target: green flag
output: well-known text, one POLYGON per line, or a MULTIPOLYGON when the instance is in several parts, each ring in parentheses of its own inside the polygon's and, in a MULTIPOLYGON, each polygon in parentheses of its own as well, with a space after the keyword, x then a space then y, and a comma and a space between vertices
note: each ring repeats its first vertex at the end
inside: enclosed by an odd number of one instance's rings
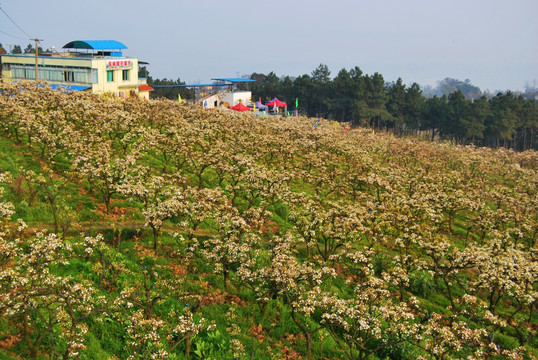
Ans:
POLYGON ((178 102, 181 103, 182 101, 182 99, 180 93, 178 93, 178 102))
POLYGON ((298 108, 298 99, 297 97, 295 102, 296 108, 298 108))

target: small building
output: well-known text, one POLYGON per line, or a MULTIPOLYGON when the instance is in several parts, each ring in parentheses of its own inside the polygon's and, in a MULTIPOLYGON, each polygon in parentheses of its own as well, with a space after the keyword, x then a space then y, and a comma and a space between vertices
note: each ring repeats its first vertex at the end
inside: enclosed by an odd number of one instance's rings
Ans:
POLYGON ((252 92, 248 91, 238 91, 236 92, 227 92, 222 94, 221 98, 221 102, 225 102, 229 104, 230 107, 232 107, 238 104, 238 103, 242 103, 243 105, 247 105, 251 103, 252 92))
MULTIPOLYGON (((127 97, 139 93, 138 72, 138 59, 130 57, 124 57, 122 50, 128 48, 120 42, 112 40, 76 40, 68 43, 63 47, 64 51, 56 53, 42 54, 37 57, 38 79, 46 82, 55 87, 65 87, 71 90, 87 90, 97 94, 109 93, 114 95, 127 97)), ((1 56, 2 68, 2 78, 7 81, 36 81, 36 59, 35 54, 5 54, 1 56)))
POLYGON ((252 95, 250 91, 226 92, 221 91, 214 94, 211 94, 201 97, 197 102, 202 104, 204 108, 210 108, 225 107, 227 108, 232 107, 240 103, 247 105, 251 104, 251 99, 252 95))
MULTIPOLYGON (((240 103, 247 105, 251 103, 252 92, 248 91, 242 91, 237 89, 237 85, 240 83, 245 83, 252 82, 255 80, 242 78, 216 78, 211 80, 217 81, 209 87, 207 87, 217 90, 210 94, 205 94, 197 101, 202 103, 205 108, 232 107, 240 103), (226 88, 224 91, 222 87, 226 88)), ((188 86, 202 86, 205 90, 207 85, 185 85, 188 86)))
POLYGON ((147 78, 139 78, 138 81, 138 93, 139 97, 148 100, 150 99, 150 92, 155 90, 153 88, 147 84, 147 78))

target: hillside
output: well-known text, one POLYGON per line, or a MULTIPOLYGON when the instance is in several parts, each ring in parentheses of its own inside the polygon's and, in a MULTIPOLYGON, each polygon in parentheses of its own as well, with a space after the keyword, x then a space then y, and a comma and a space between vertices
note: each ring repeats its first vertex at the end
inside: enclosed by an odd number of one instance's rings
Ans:
POLYGON ((538 269, 536 240, 538 235, 538 153, 530 151, 520 153, 398 138, 364 128, 347 130, 339 123, 302 117, 292 118, 262 117, 229 111, 210 111, 165 100, 139 101, 72 92, 64 94, 44 86, 0 83, 0 353, 2 359, 36 358, 125 359, 365 359, 534 358, 538 356, 537 327, 538 269))

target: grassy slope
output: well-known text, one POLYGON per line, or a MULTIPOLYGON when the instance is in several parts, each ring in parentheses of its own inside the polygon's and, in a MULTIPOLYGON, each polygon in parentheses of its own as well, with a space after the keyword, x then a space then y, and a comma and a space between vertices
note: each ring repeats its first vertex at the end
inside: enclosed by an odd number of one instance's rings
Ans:
MULTIPOLYGON (((213 267, 202 258, 195 259, 193 264, 185 264, 174 252, 182 247, 171 234, 185 228, 176 226, 173 218, 164 225, 157 254, 151 250, 152 232, 145 227, 141 203, 126 196, 113 194, 111 212, 107 215, 100 195, 84 180, 68 173, 71 161, 69 156, 57 156, 55 164, 39 157, 33 146, 26 141, 19 145, 10 138, 3 135, 0 139, 0 170, 12 173, 13 181, 7 185, 4 199, 14 204, 16 213, 12 219, 20 217, 28 223, 27 234, 44 228, 53 229, 51 210, 40 191, 33 196, 31 186, 19 177, 22 169, 40 172, 47 166, 56 171, 53 182, 61 185, 59 197, 69 224, 68 238, 77 239, 79 231, 88 234, 104 233, 106 242, 110 245, 110 259, 121 264, 135 275, 132 279, 119 273, 111 294, 117 294, 120 286, 140 285, 141 269, 156 269, 161 279, 176 279, 183 276, 180 292, 197 296, 202 305, 198 311, 203 317, 216 321, 219 337, 212 333, 203 333, 193 341, 193 350, 206 351, 205 356, 230 356, 230 341, 232 337, 239 339, 254 358, 294 358, 300 353, 305 354, 305 340, 296 324, 291 321, 290 309, 283 299, 272 300, 263 313, 259 311, 254 295, 238 282, 226 293, 221 277, 212 273, 213 267), (238 315, 232 320, 225 315, 232 306, 238 315), (231 335, 231 322, 239 326, 239 335, 231 335)), ((479 149, 466 149, 393 138, 387 135, 358 130, 345 134, 337 124, 324 122, 317 133, 310 130, 310 119, 283 121, 224 116, 203 111, 182 109, 177 114, 191 122, 189 138, 195 153, 211 152, 217 140, 228 144, 226 155, 233 156, 243 151, 263 169, 276 169, 275 176, 293 175, 288 184, 294 194, 303 193, 312 198, 324 197, 331 202, 350 201, 350 188, 358 183, 345 183, 348 173, 363 167, 364 171, 357 171, 365 185, 357 188, 361 198, 370 201, 388 199, 404 178, 408 177, 404 186, 419 186, 408 179, 415 177, 430 181, 425 174, 434 172, 438 181, 446 176, 461 179, 459 184, 451 178, 445 181, 464 191, 470 186, 477 186, 488 177, 484 189, 516 189, 512 183, 518 176, 509 171, 499 172, 507 164, 521 163, 528 179, 536 172, 536 154, 522 156, 479 149), (467 158, 473 158, 480 168, 476 170, 467 158), (375 183, 369 176, 378 176, 382 179, 375 183), (340 182, 345 189, 335 187, 333 181, 340 182), (263 150, 264 158, 254 153, 263 150), (256 143, 245 146, 249 140, 256 143)), ((104 359, 114 355, 124 356, 124 329, 113 321, 101 323, 89 320, 88 350, 81 358, 104 359)), ((449 304, 442 282, 415 270, 406 291, 421 298, 423 306, 430 311, 444 313, 449 304)), ((457 246, 464 247, 473 212, 465 209, 458 212, 451 227, 442 225, 442 232, 457 246)), ((23 342, 9 342, 18 332, 16 323, 3 320, 0 325, 1 356, 9 359, 25 353, 23 342)), ((280 235, 294 226, 289 220, 290 205, 278 202, 268 208, 273 213, 269 228, 280 235)), ((70 265, 57 271, 62 274, 86 278, 103 287, 90 266, 83 261, 73 261, 70 265)), ((323 340, 316 336, 315 353, 328 358, 343 357, 337 345, 329 336, 323 340)), ((175 177, 179 171, 193 187, 199 182, 194 164, 180 169, 169 164, 167 173, 175 177)), ((188 301, 170 297, 157 302, 155 312, 164 316, 170 309, 183 308, 188 301)), ((151 164, 153 169, 164 168, 163 157, 157 152, 149 151, 141 164, 151 164)), ((516 334, 507 330, 497 333, 497 339, 510 349, 517 344, 516 334)), ((385 244, 375 246, 380 258, 390 259, 398 251, 385 244)), ((416 356, 416 350, 403 346, 381 356, 416 356)), ((215 187, 218 182, 217 172, 203 172, 203 187, 215 187)), ((194 232, 202 239, 216 233, 209 222, 194 232)), ((343 280, 325 284, 326 288, 345 293, 343 280)), ((237 203, 238 208, 244 208, 252 195, 242 191, 237 203)), ((400 230, 383 223, 384 231, 398 235, 400 230)), ((111 147, 121 153, 121 141, 114 139, 111 147)), ((510 311, 509 300, 499 306, 499 312, 510 311)), ((147 118, 142 120, 131 120, 136 124, 148 127, 147 118)), ((382 269, 391 266, 381 260, 374 264, 382 269)), ((520 205, 507 203, 506 211, 512 211, 520 205)), ((233 181, 229 178, 220 184, 224 190, 233 181)), ((174 352, 176 358, 184 358, 183 351, 174 352)), ((479 234, 472 229, 470 238, 478 238, 479 234)), ((299 253, 304 254, 304 245, 298 245, 299 253)), ((536 326, 536 319, 531 317, 531 326, 536 326)), ((120 101, 118 107, 128 108, 120 101)), ((253 202, 259 206, 260 198, 253 202)))

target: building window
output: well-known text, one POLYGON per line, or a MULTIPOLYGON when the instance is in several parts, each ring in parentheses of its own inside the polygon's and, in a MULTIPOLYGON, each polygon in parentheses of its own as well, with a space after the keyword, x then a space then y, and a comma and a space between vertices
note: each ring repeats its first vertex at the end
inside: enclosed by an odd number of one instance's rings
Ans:
POLYGON ((64 81, 67 82, 74 82, 74 72, 72 71, 64 71, 64 81))
MULTIPOLYGON (((87 84, 92 83, 97 83, 97 70, 83 67, 67 67, 43 65, 39 65, 39 79, 54 82, 83 83, 87 84)), ((11 70, 11 78, 16 79, 35 79, 35 65, 23 64, 9 64, 11 70)), ((8 64, 4 64, 5 67, 8 64)))
POLYGON ((113 82, 114 80, 114 70, 108 70, 107 73, 107 82, 113 82))
POLYGON ((122 73, 122 80, 124 81, 128 81, 129 79, 129 70, 123 70, 122 73))
POLYGON ((98 82, 98 70, 96 69, 92 69, 91 68, 89 76, 90 74, 89 82, 93 84, 97 84, 98 82))

